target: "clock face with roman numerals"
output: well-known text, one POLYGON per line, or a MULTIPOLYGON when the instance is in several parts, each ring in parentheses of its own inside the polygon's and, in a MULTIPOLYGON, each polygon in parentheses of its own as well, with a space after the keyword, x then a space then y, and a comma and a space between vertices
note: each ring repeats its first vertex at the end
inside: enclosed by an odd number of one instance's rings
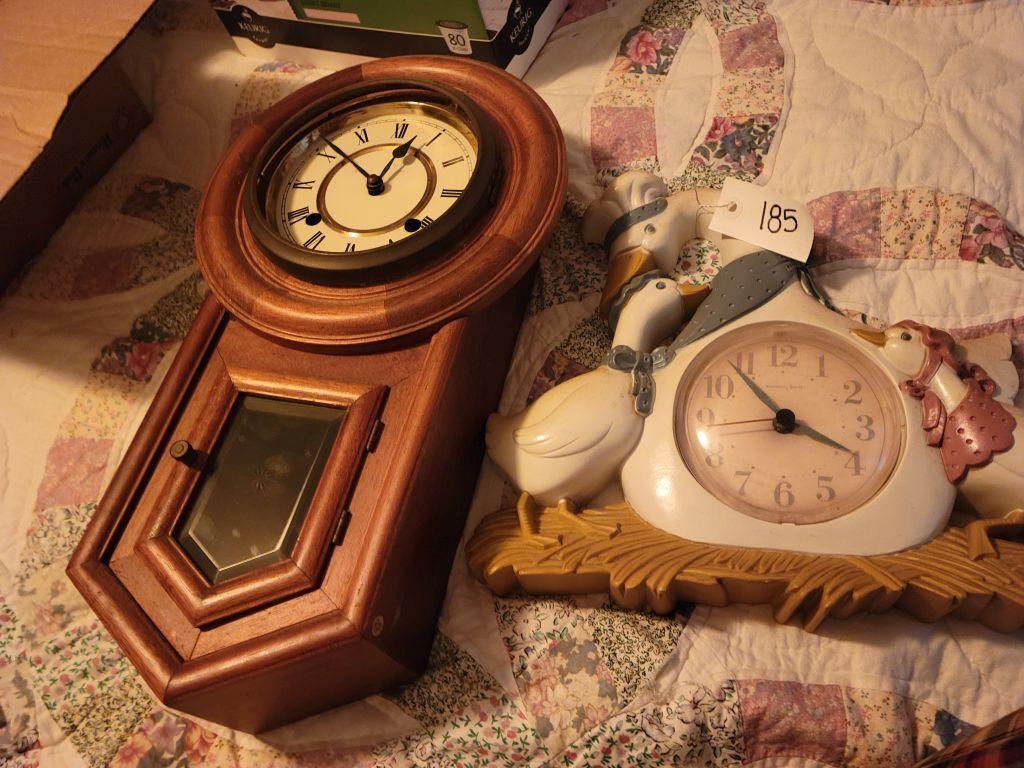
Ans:
POLYGON ((393 245, 424 231, 439 221, 465 192, 477 161, 477 139, 457 112, 440 105, 413 101, 392 101, 356 109, 315 126, 278 169, 268 210, 283 238, 312 253, 354 254, 393 245))
POLYGON ((502 180, 493 128, 487 113, 460 92, 418 80, 355 84, 307 105, 282 122, 255 156, 243 190, 242 205, 247 227, 266 255, 303 279, 329 283, 369 284, 396 274, 394 270, 377 270, 391 264, 405 274, 434 259, 446 259, 458 253, 475 233, 486 228, 487 211, 501 198, 502 180))
POLYGON ((744 326, 715 339, 689 364, 676 401, 675 428, 677 445, 690 472, 709 492, 740 512, 774 523, 815 524, 844 515, 867 502, 886 483, 896 464, 905 435, 897 388, 865 354, 839 335, 804 323, 770 322, 744 326))

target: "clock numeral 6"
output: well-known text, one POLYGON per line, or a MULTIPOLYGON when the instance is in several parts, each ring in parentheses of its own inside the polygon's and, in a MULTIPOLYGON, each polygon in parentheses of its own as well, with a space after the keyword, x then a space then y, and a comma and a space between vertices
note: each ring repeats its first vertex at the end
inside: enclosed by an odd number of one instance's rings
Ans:
POLYGON ((836 496, 836 492, 829 484, 835 479, 830 476, 818 475, 817 480, 818 490, 815 497, 822 502, 831 502, 836 496))
POLYGON ((774 490, 774 500, 777 505, 783 507, 791 507, 796 501, 795 496, 792 492, 792 485, 789 481, 783 480, 778 483, 774 490))

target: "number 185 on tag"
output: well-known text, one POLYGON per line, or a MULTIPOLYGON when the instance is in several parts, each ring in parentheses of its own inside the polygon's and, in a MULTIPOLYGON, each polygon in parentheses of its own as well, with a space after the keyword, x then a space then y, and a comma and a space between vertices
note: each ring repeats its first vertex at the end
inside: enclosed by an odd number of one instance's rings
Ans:
POLYGON ((709 227, 713 231, 765 248, 798 261, 807 262, 814 234, 813 220, 806 205, 797 200, 765 187, 731 178, 726 180, 715 207, 715 212, 709 227))
POLYGON ((796 232, 799 226, 796 208, 785 208, 778 203, 773 203, 769 206, 768 201, 763 201, 760 219, 760 229, 775 234, 782 232, 789 233, 796 232))

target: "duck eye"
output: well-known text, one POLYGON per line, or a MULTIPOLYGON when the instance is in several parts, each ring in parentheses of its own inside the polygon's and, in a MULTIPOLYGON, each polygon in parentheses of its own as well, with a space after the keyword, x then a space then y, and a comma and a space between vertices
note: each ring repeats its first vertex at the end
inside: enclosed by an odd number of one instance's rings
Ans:
POLYGON ((660 281, 656 283, 656 288, 660 289, 664 289, 666 286, 665 282, 660 281))
POLYGON ((657 231, 655 226, 651 224, 649 224, 645 226, 644 230, 646 234, 653 234, 657 231))
POLYGON ((903 331, 900 336, 901 340, 905 341, 909 341, 913 338, 909 332, 903 331))

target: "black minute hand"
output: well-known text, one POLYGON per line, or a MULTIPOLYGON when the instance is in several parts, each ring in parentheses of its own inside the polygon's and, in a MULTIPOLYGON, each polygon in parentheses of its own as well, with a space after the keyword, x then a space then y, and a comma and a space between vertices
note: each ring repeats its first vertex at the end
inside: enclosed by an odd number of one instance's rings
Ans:
POLYGON ((357 171, 361 173, 365 177, 369 178, 370 174, 361 167, 355 160, 342 150, 323 134, 320 134, 320 138, 330 147, 355 167, 357 171))
POLYGON ((772 398, 750 378, 734 363, 730 361, 732 367, 741 378, 747 387, 754 393, 757 398, 774 412, 778 412, 780 408, 772 398))

